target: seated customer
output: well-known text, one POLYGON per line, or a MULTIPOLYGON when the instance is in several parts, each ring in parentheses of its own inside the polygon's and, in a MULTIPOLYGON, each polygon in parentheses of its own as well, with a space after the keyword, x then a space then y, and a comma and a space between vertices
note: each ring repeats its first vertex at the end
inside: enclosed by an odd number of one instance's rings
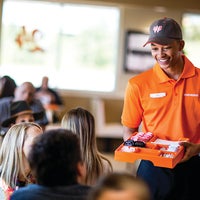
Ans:
POLYGON ((93 187, 89 193, 87 200, 150 200, 150 192, 148 187, 146 183, 140 179, 130 174, 122 173, 114 173, 106 176, 100 179, 99 180, 97 184, 93 187))
POLYGON ((85 200, 90 188, 91 187, 81 184, 85 177, 85 167, 82 161, 79 140, 77 136, 70 131, 65 129, 54 129, 47 131, 43 134, 36 138, 28 156, 28 160, 33 173, 35 175, 37 184, 32 184, 18 190, 13 193, 10 200, 85 200))
POLYGON ((41 86, 36 88, 35 97, 40 100, 43 104, 44 105, 48 104, 63 105, 63 101, 61 97, 58 92, 54 89, 49 87, 49 78, 46 76, 45 75, 42 79, 42 81, 41 86))
POLYGON ((21 123, 13 125, 8 131, 5 136, 1 146, 0 153, 0 199, 5 200, 9 199, 10 194, 15 190, 28 184, 35 181, 32 176, 27 157, 32 144, 34 138, 39 135, 43 132, 42 128, 37 124, 30 122, 26 123, 21 123))
POLYGON ((110 161, 101 153, 98 150, 95 131, 95 121, 94 117, 90 112, 85 109, 79 107, 75 109, 72 109, 65 114, 62 119, 61 124, 62 128, 65 128, 70 130, 80 138, 81 153, 82 153, 83 160, 86 166, 86 178, 85 182, 87 185, 91 185, 95 184, 97 179, 103 175, 104 175, 113 171, 112 165, 110 161))
MULTIPOLYGON (((34 99, 35 89, 35 88, 31 82, 25 82, 20 85, 16 87, 14 93, 14 97, 8 97, 0 98, 0 125, 6 119, 10 117, 10 107, 12 102, 21 101, 26 101, 34 112, 45 112, 45 110, 42 104, 39 100, 34 99)), ((48 118, 47 120, 46 112, 41 119, 35 121, 44 129, 45 129, 45 127, 48 123, 48 118)), ((0 127, 1 134, 6 134, 4 133, 8 130, 4 128, 0 127)))
POLYGON ((45 108, 47 112, 47 117, 48 115, 49 122, 55 123, 59 122, 58 112, 62 107, 64 104, 60 94, 59 93, 55 88, 50 88, 49 85, 49 78, 46 76, 45 75, 42 79, 42 81, 41 86, 36 88, 35 97, 35 98, 40 100, 45 108))
POLYGON ((4 130, 4 134, 0 134, 0 146, 2 142, 6 132, 9 128, 10 127, 15 124, 23 122, 34 122, 42 118, 44 114, 44 112, 40 112, 36 113, 33 112, 30 107, 27 103, 26 101, 16 101, 11 103, 10 113, 10 117, 4 120, 1 125, 4 130))
POLYGON ((6 119, 2 122, 2 126, 5 127, 10 127, 14 124, 24 122, 33 122, 42 118, 44 114, 44 112, 42 111, 37 113, 32 111, 30 107, 26 101, 15 101, 17 102, 12 102, 10 108, 10 117, 6 119))

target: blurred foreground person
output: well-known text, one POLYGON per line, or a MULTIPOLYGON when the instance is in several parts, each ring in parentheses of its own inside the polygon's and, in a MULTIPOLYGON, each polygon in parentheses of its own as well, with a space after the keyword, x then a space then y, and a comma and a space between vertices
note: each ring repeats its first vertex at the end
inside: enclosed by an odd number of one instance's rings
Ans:
POLYGON ((112 173, 100 179, 99 180, 96 185, 92 188, 88 196, 88 200, 150 200, 150 192, 148 187, 146 183, 130 174, 122 173, 112 173))

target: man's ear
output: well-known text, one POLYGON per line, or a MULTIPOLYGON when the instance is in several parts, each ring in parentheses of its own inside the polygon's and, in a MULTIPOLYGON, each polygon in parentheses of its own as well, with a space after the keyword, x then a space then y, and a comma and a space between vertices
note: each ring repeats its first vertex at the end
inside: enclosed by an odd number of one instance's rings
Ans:
POLYGON ((181 40, 180 43, 179 47, 179 51, 182 51, 185 45, 185 44, 184 40, 181 40))
POLYGON ((81 184, 85 184, 86 171, 86 167, 84 163, 82 162, 78 162, 77 167, 77 173, 78 171, 77 176, 77 182, 81 184))

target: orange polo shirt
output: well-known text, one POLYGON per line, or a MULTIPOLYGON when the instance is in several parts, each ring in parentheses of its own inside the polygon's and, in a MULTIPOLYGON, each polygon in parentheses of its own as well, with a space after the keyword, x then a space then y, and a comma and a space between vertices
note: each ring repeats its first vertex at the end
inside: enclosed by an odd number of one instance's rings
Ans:
POLYGON ((121 120, 123 125, 131 128, 135 128, 139 126, 142 121, 142 132, 150 132, 162 139, 173 140, 177 140, 181 138, 189 138, 191 142, 200 143, 200 69, 195 67, 183 54, 183 58, 185 63, 183 72, 177 81, 169 78, 161 69, 158 64, 155 64, 153 68, 134 77, 129 80, 125 93, 124 104, 121 120))

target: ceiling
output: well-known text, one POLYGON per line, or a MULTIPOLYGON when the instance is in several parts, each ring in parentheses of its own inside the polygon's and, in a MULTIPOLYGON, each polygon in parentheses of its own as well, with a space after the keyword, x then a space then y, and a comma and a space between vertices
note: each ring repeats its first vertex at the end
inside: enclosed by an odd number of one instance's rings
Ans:
MULTIPOLYGON (((100 2, 113 3, 117 3, 125 5, 131 5, 146 6, 153 7, 158 6, 165 7, 169 9, 178 9, 182 10, 193 11, 200 12, 200 1, 198 0, 180 0, 182 1, 176 0, 97 0, 100 2)), ((98 2, 95 0, 87 0, 89 1, 93 1, 98 2)))

